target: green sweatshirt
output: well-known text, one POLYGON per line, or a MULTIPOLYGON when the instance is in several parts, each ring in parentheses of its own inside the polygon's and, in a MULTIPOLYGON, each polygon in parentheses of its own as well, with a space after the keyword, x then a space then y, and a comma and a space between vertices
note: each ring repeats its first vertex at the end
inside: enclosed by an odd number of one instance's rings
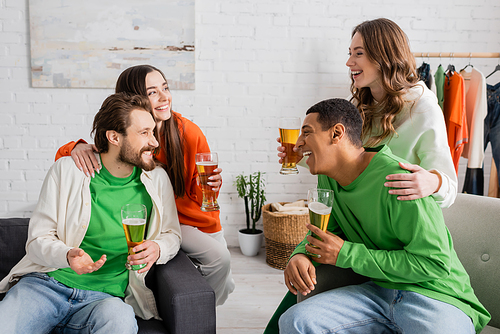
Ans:
MULTIPOLYGON (((487 324, 491 317, 474 294, 468 275, 455 253, 451 236, 445 224, 441 209, 431 197, 408 201, 399 201, 395 195, 390 195, 384 185, 386 175, 407 172, 399 167, 398 162, 402 160, 393 155, 387 145, 365 150, 378 152, 372 159, 367 168, 348 186, 342 187, 334 180, 323 175, 318 176, 318 188, 332 189, 335 193, 333 206, 328 228, 332 233, 345 235, 346 240, 339 253, 336 265, 342 268, 351 268, 357 273, 371 278, 373 282, 385 288, 412 291, 456 306, 471 318, 478 333, 487 324)), ((297 247, 292 255, 305 252, 306 238, 297 247)))

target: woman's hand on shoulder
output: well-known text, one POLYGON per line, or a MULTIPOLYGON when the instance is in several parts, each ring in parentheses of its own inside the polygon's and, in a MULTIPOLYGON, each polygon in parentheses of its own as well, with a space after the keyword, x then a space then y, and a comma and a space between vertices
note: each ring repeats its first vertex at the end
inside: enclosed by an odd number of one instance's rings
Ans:
POLYGON ((438 191, 441 186, 441 179, 439 174, 425 170, 425 169, 417 165, 406 163, 399 163, 400 167, 411 172, 412 173, 391 174, 386 177, 387 181, 384 185, 391 188, 397 188, 395 189, 390 189, 389 193, 398 196, 397 200, 412 200, 429 196, 438 191))
POLYGON ((99 172, 101 168, 98 161, 95 156, 94 152, 97 152, 97 148, 94 144, 78 143, 71 152, 71 156, 74 161, 76 166, 88 176, 92 175, 93 176, 95 175, 94 172, 95 171, 99 172))

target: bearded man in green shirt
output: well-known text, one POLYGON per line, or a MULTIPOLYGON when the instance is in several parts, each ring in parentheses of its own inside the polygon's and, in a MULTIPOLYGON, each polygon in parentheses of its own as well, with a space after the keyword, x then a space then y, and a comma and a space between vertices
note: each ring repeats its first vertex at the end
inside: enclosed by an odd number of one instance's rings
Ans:
POLYGON ((119 92, 108 97, 94 118, 93 129, 95 143, 99 153, 96 157, 102 165, 101 172, 93 177, 87 176, 76 167, 71 157, 64 157, 55 162, 48 172, 42 187, 39 200, 30 220, 26 248, 27 254, 0 283, 0 292, 9 291, 0 303, 0 323, 4 333, 48 333, 54 331, 62 333, 137 333, 136 315, 145 319, 159 318, 153 293, 145 286, 145 276, 153 264, 164 264, 177 254, 181 240, 180 229, 172 186, 166 173, 161 167, 157 167, 153 157, 153 150, 159 145, 154 136, 155 123, 149 101, 146 97, 127 95, 119 92), (135 254, 128 255, 128 249, 121 218, 121 206, 131 203, 143 204, 147 211, 147 230, 144 242, 132 248, 135 254), (145 265, 141 270, 130 271, 124 266, 128 259, 130 265, 145 265))
POLYGON ((330 290, 318 294, 290 308, 279 320, 280 333, 416 333, 469 333, 480 332, 490 319, 490 315, 475 296, 468 277, 454 250, 451 236, 445 225, 441 210, 431 197, 408 201, 400 201, 388 193, 383 181, 386 175, 409 172, 399 166, 400 159, 393 155, 388 147, 363 148, 361 139, 362 119, 357 109, 348 101, 341 99, 330 99, 316 104, 307 111, 296 147, 301 150, 312 174, 318 175, 318 188, 334 190, 334 202, 327 232, 309 224, 308 229, 322 240, 315 238, 309 234, 293 253, 285 270, 285 283, 292 293, 308 294, 315 288, 315 267, 312 260, 317 263, 351 269, 356 273, 369 278, 368 282, 330 290), (306 251, 312 253, 312 257, 306 255, 306 251))

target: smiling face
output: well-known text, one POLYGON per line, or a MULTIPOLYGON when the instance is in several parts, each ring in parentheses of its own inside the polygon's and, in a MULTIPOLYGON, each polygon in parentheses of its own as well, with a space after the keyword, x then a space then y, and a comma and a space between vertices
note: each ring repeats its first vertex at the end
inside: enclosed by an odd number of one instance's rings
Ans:
POLYGON ((310 113, 304 118, 303 125, 301 129, 301 133, 297 141, 296 146, 299 150, 301 150, 304 157, 307 157, 306 163, 309 167, 311 174, 326 174, 329 169, 332 168, 332 159, 331 151, 333 132, 333 128, 326 130, 322 130, 322 126, 318 121, 318 113, 310 113))
POLYGON ((378 91, 383 91, 381 80, 382 76, 380 71, 377 67, 367 56, 362 37, 357 31, 353 36, 349 50, 349 57, 346 66, 348 66, 351 72, 351 77, 356 88, 360 89, 365 87, 370 88, 373 96, 378 95, 378 91))
POLYGON ((153 170, 155 167, 155 163, 153 157, 153 151, 158 145, 153 133, 155 126, 155 122, 149 112, 139 109, 134 109, 130 115, 130 127, 128 127, 126 131, 127 135, 123 136, 123 140, 120 149, 118 159, 119 161, 138 167, 147 171, 153 170))
POLYGON ((147 95, 150 101, 155 119, 157 122, 164 121, 170 119, 171 115, 171 109, 172 97, 169 91, 168 83, 159 71, 152 71, 146 75, 146 87, 147 95))

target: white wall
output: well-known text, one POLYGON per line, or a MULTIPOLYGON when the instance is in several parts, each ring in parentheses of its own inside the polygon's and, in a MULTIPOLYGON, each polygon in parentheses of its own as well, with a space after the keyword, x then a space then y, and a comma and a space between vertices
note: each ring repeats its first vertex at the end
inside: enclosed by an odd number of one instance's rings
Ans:
MULTIPOLYGON (((308 188, 315 185, 315 178, 303 169, 298 176, 280 176, 276 153, 278 117, 286 115, 303 116, 308 107, 325 98, 347 96, 349 81, 345 65, 352 27, 364 20, 385 17, 395 20, 409 35, 413 51, 434 52, 500 52, 500 3, 496 0, 431 0, 411 1, 389 0, 353 0, 348 2, 327 0, 292 0, 272 2, 265 0, 203 0, 196 3, 196 91, 172 91, 174 109, 198 124, 205 133, 213 150, 220 153, 224 184, 220 195, 221 217, 229 245, 237 246, 236 231, 244 225, 243 201, 236 196, 233 184, 234 176, 243 171, 247 173, 259 170, 267 172, 268 201, 286 201, 304 198, 308 188)), ((0 0, 0 216, 29 216, 37 201, 41 185, 58 146, 77 138, 89 139, 91 122, 102 101, 113 90, 95 89, 31 89, 28 0, 0 0)), ((492 71, 499 59, 473 59, 473 65, 487 75, 492 71)), ((459 69, 468 63, 468 59, 455 59, 454 63, 459 69)), ((433 69, 440 63, 440 59, 429 59, 433 69)), ((499 82, 500 75, 494 75, 489 83, 499 82)), ((464 165, 459 175, 463 180, 464 165)), ((450 59, 441 59, 445 66, 450 59)))

